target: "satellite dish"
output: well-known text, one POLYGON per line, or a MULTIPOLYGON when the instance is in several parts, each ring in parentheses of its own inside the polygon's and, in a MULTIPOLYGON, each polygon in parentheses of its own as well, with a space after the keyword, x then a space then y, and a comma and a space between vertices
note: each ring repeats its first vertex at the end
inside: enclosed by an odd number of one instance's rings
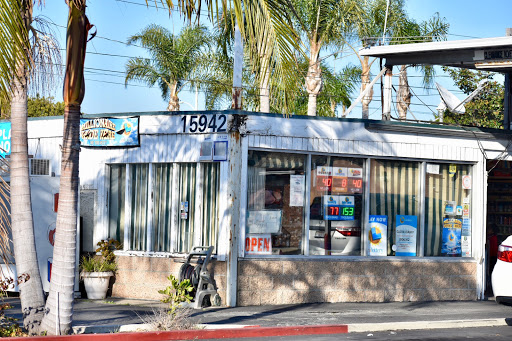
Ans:
POLYGON ((465 109, 464 105, 473 99, 483 88, 488 81, 488 79, 482 79, 478 84, 477 88, 465 99, 461 101, 454 95, 445 88, 438 83, 436 85, 438 91, 441 97, 441 101, 437 109, 440 112, 444 112, 445 109, 457 114, 465 114, 465 109))

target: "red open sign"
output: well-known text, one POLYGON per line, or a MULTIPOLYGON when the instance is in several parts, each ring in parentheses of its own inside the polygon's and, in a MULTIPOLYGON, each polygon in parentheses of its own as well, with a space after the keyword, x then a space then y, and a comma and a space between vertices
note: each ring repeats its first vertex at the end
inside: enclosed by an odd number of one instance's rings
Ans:
POLYGON ((270 234, 259 234, 255 235, 248 235, 245 240, 245 250, 246 254, 272 254, 272 243, 270 234))

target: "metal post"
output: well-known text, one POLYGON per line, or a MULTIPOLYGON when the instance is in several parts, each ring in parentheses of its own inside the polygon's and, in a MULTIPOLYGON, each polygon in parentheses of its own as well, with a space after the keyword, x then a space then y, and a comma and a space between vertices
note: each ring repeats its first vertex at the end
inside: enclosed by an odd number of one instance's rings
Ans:
POLYGON ((232 109, 237 110, 242 110, 242 80, 243 58, 243 44, 241 35, 237 22, 235 28, 235 35, 234 54, 233 77, 232 100, 232 109))

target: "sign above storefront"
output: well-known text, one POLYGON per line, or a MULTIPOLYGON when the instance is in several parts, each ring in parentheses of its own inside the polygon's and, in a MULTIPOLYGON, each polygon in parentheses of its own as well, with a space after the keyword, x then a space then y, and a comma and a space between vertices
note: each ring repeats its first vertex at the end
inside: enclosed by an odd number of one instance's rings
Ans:
POLYGON ((5 157, 6 155, 10 155, 11 151, 11 123, 9 122, 3 122, 5 123, 0 123, 0 155, 1 157, 5 157))
POLYGON ((121 118, 116 118, 102 117, 104 118, 82 119, 80 121, 80 136, 81 146, 86 147, 135 147, 140 146, 139 137, 139 117, 121 118))

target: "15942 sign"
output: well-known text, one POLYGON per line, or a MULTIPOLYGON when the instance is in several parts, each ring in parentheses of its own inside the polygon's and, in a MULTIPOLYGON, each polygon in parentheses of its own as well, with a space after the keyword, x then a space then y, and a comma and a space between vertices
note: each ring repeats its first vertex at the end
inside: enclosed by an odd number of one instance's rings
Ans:
POLYGON ((227 115, 223 114, 213 115, 207 115, 203 114, 201 115, 183 115, 181 119, 182 127, 182 133, 219 133, 227 131, 227 115))

